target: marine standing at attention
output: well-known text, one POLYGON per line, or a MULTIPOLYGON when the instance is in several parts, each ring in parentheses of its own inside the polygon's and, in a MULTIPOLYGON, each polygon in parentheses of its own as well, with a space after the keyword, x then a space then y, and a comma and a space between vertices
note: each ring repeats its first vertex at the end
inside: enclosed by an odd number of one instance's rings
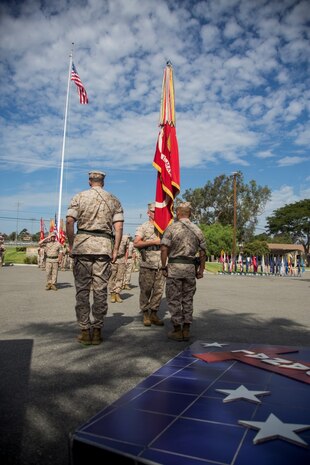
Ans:
POLYGON ((45 245, 46 260, 45 264, 46 276, 47 281, 46 284, 46 290, 52 290, 57 291, 57 284, 58 272, 59 266, 62 260, 62 256, 63 250, 62 245, 58 241, 56 237, 56 233, 52 231, 49 236, 39 241, 39 246, 45 245))
POLYGON ((139 275, 140 297, 140 308, 143 313, 143 325, 148 326, 154 325, 163 326, 163 321, 159 319, 157 314, 161 301, 164 289, 165 279, 161 271, 160 248, 160 239, 159 234, 154 225, 155 203, 149 203, 147 213, 150 219, 138 227, 135 234, 134 245, 140 251, 141 257, 139 275))
POLYGON ((191 211, 191 206, 189 202, 183 202, 176 209, 177 221, 168 226, 163 235, 161 242, 161 250, 162 272, 166 279, 166 296, 172 323, 174 329, 168 333, 168 338, 178 341, 187 341, 190 337, 190 327, 193 320, 193 298, 196 291, 196 278, 199 279, 203 277, 206 255, 206 246, 204 237, 200 228, 190 221, 191 211), (198 260, 200 264, 196 265, 197 253, 199 253, 198 260))
POLYGON ((89 176, 89 183, 90 189, 82 191, 73 197, 68 208, 66 219, 66 232, 68 240, 69 252, 73 257, 74 261, 73 271, 76 290, 76 304, 75 309, 80 332, 77 340, 84 345, 99 345, 102 341, 102 328, 104 324, 104 318, 108 310, 107 296, 108 292, 108 284, 111 273, 111 263, 116 261, 120 244, 122 238, 124 215, 120 201, 113 195, 103 189, 105 173, 98 171, 90 171, 89 176), (93 294, 93 301, 92 308, 90 308, 90 292, 92 288, 93 294), (74 236, 74 225, 77 221, 77 234, 74 236), (91 321, 91 312, 93 321, 91 321))

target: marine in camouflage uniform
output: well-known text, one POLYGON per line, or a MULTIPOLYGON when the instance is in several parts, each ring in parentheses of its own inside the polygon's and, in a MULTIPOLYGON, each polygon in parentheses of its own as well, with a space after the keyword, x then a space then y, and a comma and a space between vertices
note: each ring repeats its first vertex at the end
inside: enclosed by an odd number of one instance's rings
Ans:
POLYGON ((104 318, 108 310, 107 296, 108 292, 108 284, 111 273, 111 264, 116 261, 123 230, 123 209, 119 200, 113 195, 103 189, 105 173, 98 171, 90 171, 89 176, 90 189, 82 191, 73 197, 67 210, 66 230, 69 246, 69 251, 74 259, 73 271, 76 290, 76 304, 75 308, 78 324, 81 330, 77 340, 86 345, 92 344, 96 345, 102 342, 101 330, 104 324, 104 318), (93 301, 92 308, 90 308, 90 292, 92 288, 93 294, 93 301), (74 236, 74 225, 77 221, 77 234, 74 236), (92 313, 93 321, 92 323, 90 313, 92 313))
POLYGON ((175 329, 167 334, 169 338, 178 341, 189 340, 190 326, 193 319, 193 300, 196 289, 196 278, 201 279, 203 275, 205 265, 206 251, 206 246, 204 237, 200 229, 190 221, 191 209, 190 203, 186 202, 179 205, 176 210, 177 217, 177 221, 168 226, 163 235, 161 242, 161 252, 162 270, 163 274, 166 278, 166 296, 172 323, 175 329), (197 267, 195 265, 195 259, 198 252, 200 261, 197 267))
POLYGON ((0 267, 2 267, 4 262, 4 254, 5 252, 4 239, 2 235, 0 235, 0 267))
POLYGON ((123 235, 120 246, 116 262, 112 264, 112 269, 111 276, 109 282, 109 288, 111 296, 110 300, 112 304, 116 302, 121 304, 123 301, 120 295, 120 291, 122 290, 123 283, 125 271, 126 259, 126 252, 129 240, 129 235, 123 235))
POLYGON ((136 254, 133 242, 129 240, 126 253, 126 260, 124 277, 123 284, 123 289, 129 290, 131 289, 130 285, 132 272, 134 267, 136 254))
POLYGON ((155 203, 149 203, 147 212, 149 220, 137 228, 134 241, 134 246, 140 251, 141 257, 139 275, 140 297, 140 308, 143 313, 143 324, 146 326, 156 325, 163 326, 163 321, 159 319, 157 314, 161 301, 164 289, 165 279, 161 271, 160 242, 159 234, 154 226, 154 221, 155 203))
POLYGON ((58 269, 62 259, 62 246, 56 239, 56 233, 52 233, 46 238, 41 240, 39 243, 40 246, 44 245, 46 257, 45 267, 47 283, 46 281, 46 290, 53 290, 57 291, 57 285, 58 269))

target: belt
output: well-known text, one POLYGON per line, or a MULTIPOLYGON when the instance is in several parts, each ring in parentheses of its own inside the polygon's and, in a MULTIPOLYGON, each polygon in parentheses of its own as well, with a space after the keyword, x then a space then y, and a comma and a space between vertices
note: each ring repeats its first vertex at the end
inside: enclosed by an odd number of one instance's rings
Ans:
POLYGON ((112 238, 112 236, 111 234, 104 231, 98 230, 90 230, 78 229, 77 232, 77 234, 85 234, 93 236, 104 237, 110 239, 112 238))
POLYGON ((195 264, 195 259, 190 257, 182 256, 178 257, 172 257, 168 259, 168 263, 186 264, 195 264))
POLYGON ((58 255, 54 256, 47 256, 47 258, 52 259, 57 259, 58 257, 58 255))
POLYGON ((144 247, 145 250, 150 251, 156 251, 160 250, 160 245, 152 245, 154 246, 150 246, 144 247))

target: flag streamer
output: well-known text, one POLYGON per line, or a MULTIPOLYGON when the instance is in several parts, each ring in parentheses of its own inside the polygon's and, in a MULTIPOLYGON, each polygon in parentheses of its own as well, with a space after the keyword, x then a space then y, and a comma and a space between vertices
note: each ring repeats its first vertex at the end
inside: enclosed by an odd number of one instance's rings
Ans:
POLYGON ((159 125, 162 126, 167 123, 174 126, 176 125, 175 108, 175 96, 174 89, 173 70, 172 65, 169 61, 164 71, 162 87, 162 91, 160 112, 159 125))

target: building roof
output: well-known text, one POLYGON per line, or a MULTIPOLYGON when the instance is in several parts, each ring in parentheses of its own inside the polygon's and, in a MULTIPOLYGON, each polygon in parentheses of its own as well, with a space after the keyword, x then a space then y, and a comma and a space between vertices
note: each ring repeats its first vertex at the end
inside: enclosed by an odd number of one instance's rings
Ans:
POLYGON ((304 249, 302 245, 300 244, 291 244, 273 243, 269 243, 267 244, 270 251, 279 251, 286 252, 297 251, 304 252, 304 249))

